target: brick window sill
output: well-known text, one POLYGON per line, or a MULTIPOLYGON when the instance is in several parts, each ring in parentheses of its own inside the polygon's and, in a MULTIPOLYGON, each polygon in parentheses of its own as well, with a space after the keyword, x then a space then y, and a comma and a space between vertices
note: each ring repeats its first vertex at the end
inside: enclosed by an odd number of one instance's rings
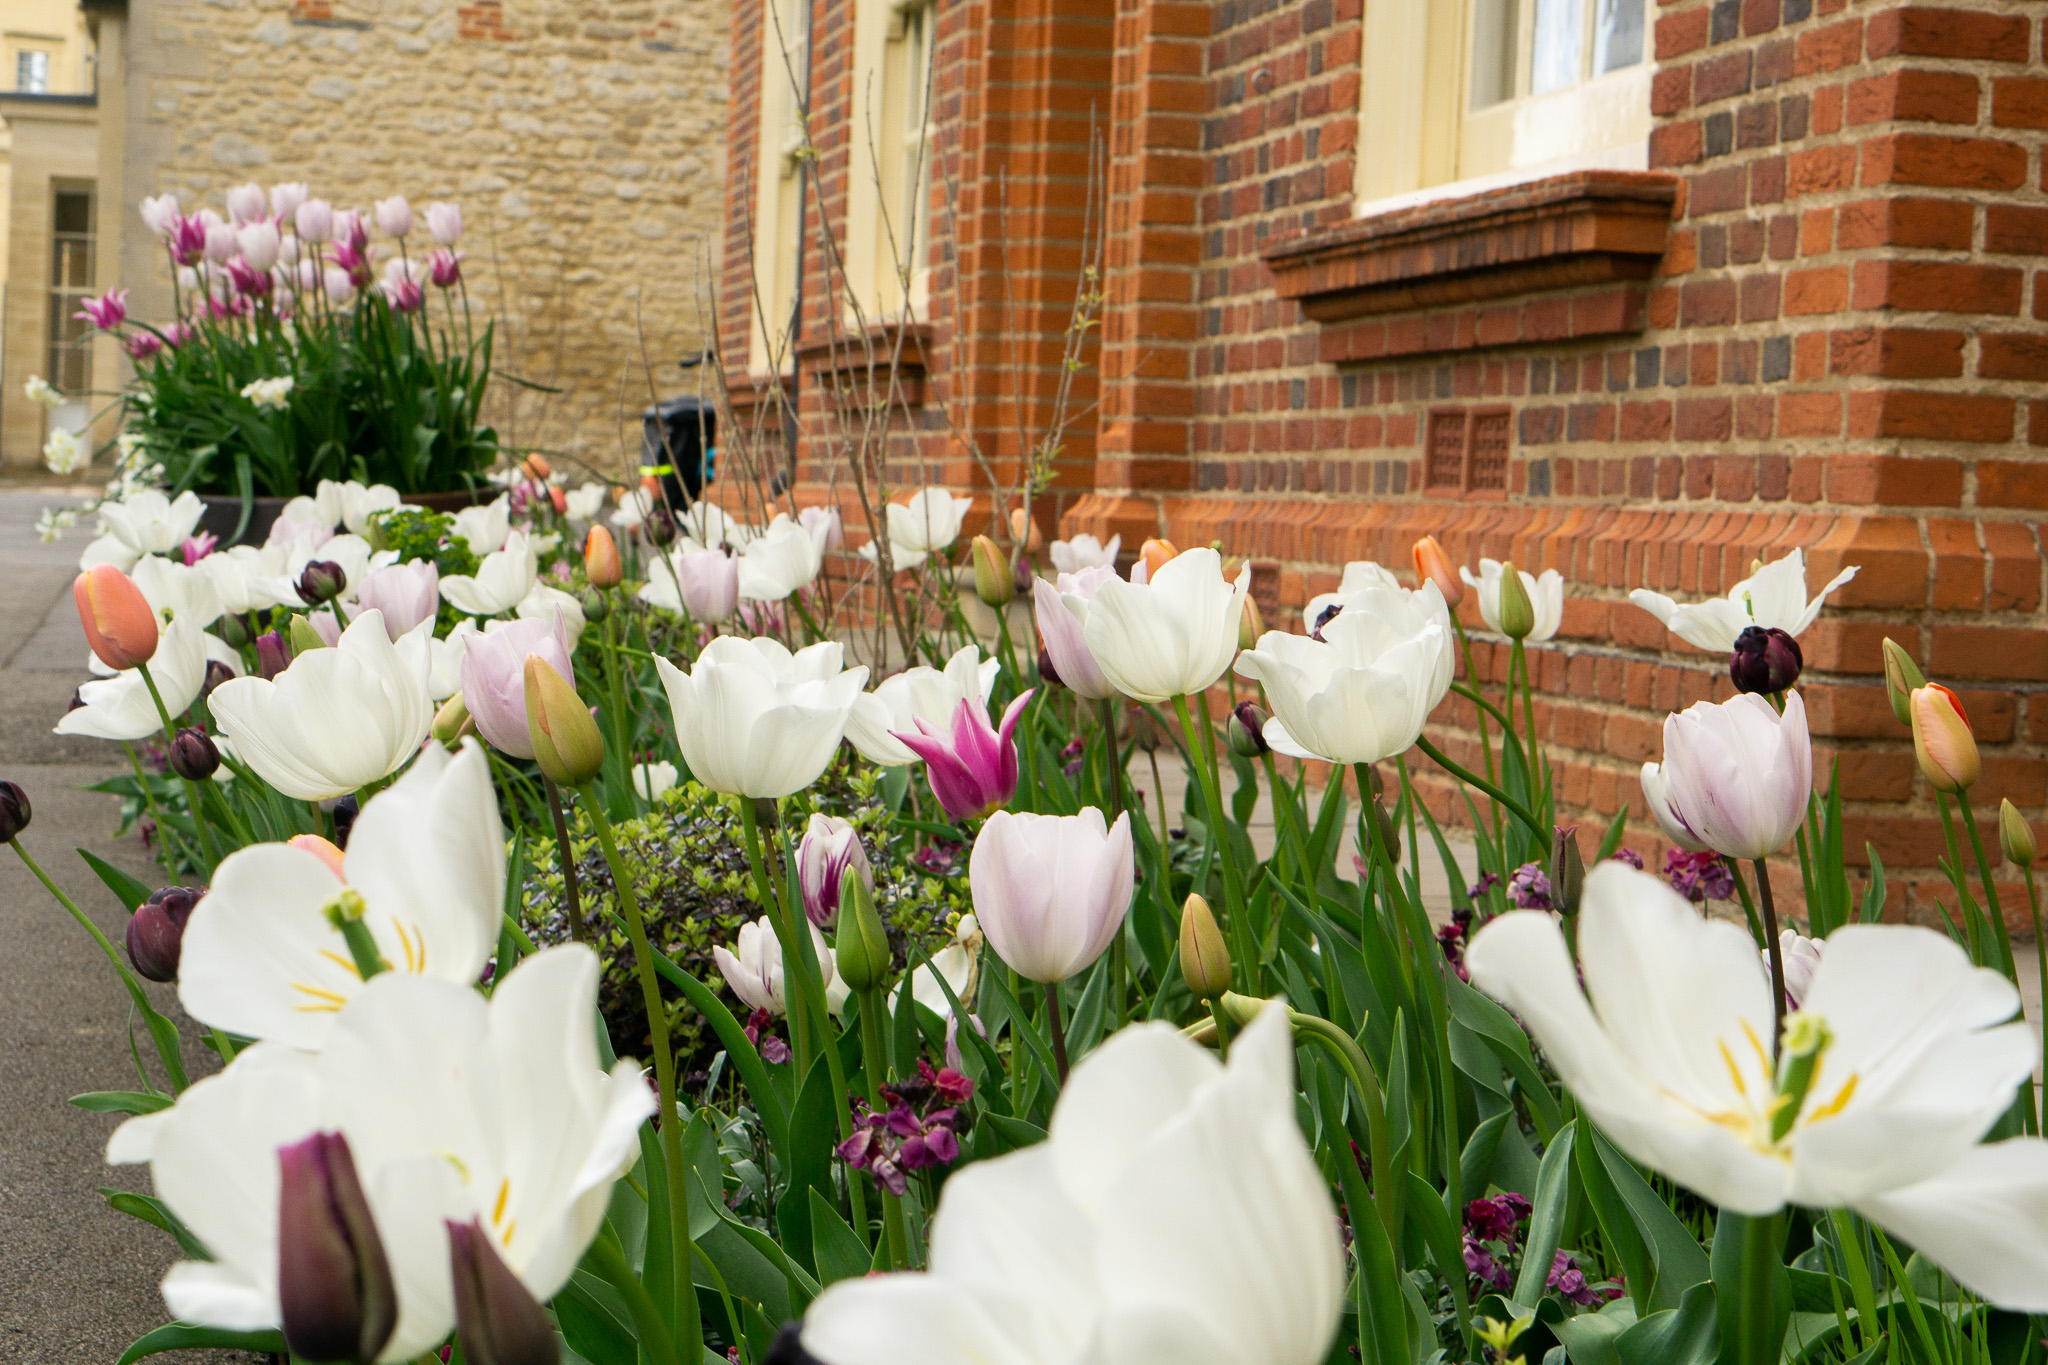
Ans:
POLYGON ((1525 318, 1531 310, 1473 309, 1465 317, 1418 318, 1413 342, 1344 347, 1325 360, 1359 359, 1388 354, 1558 339, 1642 328, 1640 292, 1664 254, 1678 178, 1658 172, 1582 171, 1362 218, 1277 239, 1262 250, 1279 297, 1299 303, 1307 317, 1330 325, 1426 310, 1446 311, 1513 297, 1621 285, 1625 289, 1606 306, 1583 309, 1566 306, 1525 318))

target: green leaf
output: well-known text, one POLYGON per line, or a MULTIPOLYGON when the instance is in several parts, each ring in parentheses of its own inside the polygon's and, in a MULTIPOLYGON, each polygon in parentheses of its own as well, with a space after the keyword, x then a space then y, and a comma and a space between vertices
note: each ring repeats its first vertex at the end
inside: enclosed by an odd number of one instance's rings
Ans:
POLYGON ((1625 805, 1615 816, 1608 826, 1594 859, 1595 864, 1613 857, 1619 848, 1625 831, 1627 809, 1625 805))
POLYGON ((1045 1129, 1026 1121, 1005 1115, 983 1113, 978 1121, 978 1125, 987 1125, 1001 1140, 1009 1150, 1017 1150, 1044 1142, 1048 1135, 1045 1129))
POLYGON ((1534 1305, 1545 1296, 1547 1280, 1562 1236, 1571 1189, 1570 1175, 1576 1123, 1568 1123, 1551 1139, 1540 1165, 1521 1271, 1515 1287, 1514 1299, 1524 1305, 1534 1305))
POLYGON ((1712 1282, 1702 1282, 1685 1291, 1678 1308, 1654 1313, 1620 1335, 1614 1343, 1619 1365, 1715 1365, 1721 1351, 1716 1295, 1712 1282))
POLYGON ((120 900, 126 910, 132 913, 153 894, 152 889, 142 882, 108 863, 103 859, 85 849, 77 849, 79 856, 120 900))
POLYGON ((1582 1135, 1596 1153, 1612 1187, 1629 1212, 1655 1265, 1656 1278, 1649 1302, 1652 1309, 1677 1309, 1686 1290, 1712 1277, 1709 1261, 1699 1242, 1637 1170, 1598 1130, 1588 1127, 1582 1135))
POLYGON ((777 1224, 783 1246, 790 1248, 808 1271, 814 1235, 810 1220, 812 1205, 803 1192, 807 1187, 829 1202, 834 1198, 832 1175, 833 1153, 839 1139, 834 1106, 846 1102, 834 1092, 825 1058, 821 1054, 812 1066, 792 1116, 789 1146, 783 1155, 789 1179, 788 1188, 776 1206, 777 1224))
POLYGON ((286 1349, 279 1331, 240 1332, 180 1323, 172 1323, 149 1332, 131 1344, 118 1360, 117 1365, 128 1365, 152 1355, 179 1349, 238 1349, 259 1354, 280 1354, 286 1349))
POLYGON ((1876 923, 1881 920, 1886 897, 1886 877, 1882 862, 1873 844, 1865 843, 1871 869, 1870 880, 1861 906, 1860 917, 1862 923, 1876 923))
POLYGON ((864 1276, 872 1264, 872 1254, 832 1205, 814 1188, 809 1193, 814 1260, 821 1285, 829 1285, 839 1280, 864 1276))
POLYGON ((1562 1123, 1562 1113, 1535 1063, 1527 1038, 1511 1015, 1491 1000, 1454 976, 1445 976, 1443 983, 1451 1016, 1479 1034, 1512 1074, 1541 1136, 1557 1132, 1562 1123))
POLYGON ((1450 1288, 1460 1333, 1470 1344, 1471 1326, 1467 1288, 1468 1276, 1463 1259, 1461 1233, 1436 1189, 1411 1170, 1406 1173, 1408 1188, 1406 1206, 1420 1229, 1431 1258, 1436 1261, 1439 1275, 1450 1288))
POLYGON ((630 1313, 617 1291, 590 1272, 579 1269, 551 1302, 562 1337, 571 1349, 593 1365, 636 1365, 641 1355, 630 1324, 630 1313))
POLYGON ((100 1191, 110 1208, 148 1223, 172 1235, 189 1258, 207 1261, 214 1259, 211 1252, 162 1201, 153 1197, 103 1186, 100 1191))
POLYGON ((144 1115, 170 1108, 175 1102, 173 1097, 152 1093, 128 1091, 104 1091, 87 1093, 71 1097, 68 1103, 90 1112, 144 1115))
POLYGON ((1598 1311, 1580 1314, 1553 1324, 1551 1329, 1565 1349, 1572 1365, 1619 1365, 1619 1356, 1616 1346, 1617 1339, 1638 1322, 1635 1305, 1625 1298, 1606 1304, 1598 1311))

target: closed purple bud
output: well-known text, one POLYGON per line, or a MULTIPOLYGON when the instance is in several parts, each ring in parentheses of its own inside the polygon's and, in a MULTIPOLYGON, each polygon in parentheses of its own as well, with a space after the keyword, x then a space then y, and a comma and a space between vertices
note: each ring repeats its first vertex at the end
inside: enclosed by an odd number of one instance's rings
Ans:
POLYGON ((1731 679, 1739 692, 1757 694, 1782 693, 1797 681, 1803 666, 1801 650, 1795 638, 1782 629, 1749 626, 1737 636, 1729 667, 1731 679))
POLYGON ((346 571, 336 562, 315 560, 307 564, 296 583, 297 593, 308 606, 317 606, 338 597, 347 587, 346 571))
POLYGON ((181 956, 182 937, 188 918, 206 889, 173 886, 158 890, 133 913, 126 931, 126 949, 131 962, 139 974, 152 981, 167 983, 176 980, 181 956))
POLYGON ((1270 716, 1251 701, 1240 702, 1233 710, 1226 731, 1228 743, 1233 752, 1247 758, 1260 757, 1270 752, 1270 746, 1264 738, 1263 728, 1270 716))
POLYGON ((677 527, 665 508, 655 508, 647 514, 644 524, 649 540, 658 547, 666 547, 675 540, 677 527))
POLYGON ((501 1257, 478 1219, 466 1224, 446 1221, 449 1240, 457 1339, 465 1365, 559 1365, 560 1349, 554 1326, 542 1306, 501 1257))
POLYGON ((205 701, 218 686, 236 676, 232 668, 220 660, 209 660, 203 679, 198 699, 205 701))
POLYGON ((318 1133, 279 1149, 279 1296, 283 1337, 292 1354, 312 1362, 374 1362, 395 1329, 398 1305, 394 1281, 345 1137, 339 1133, 318 1133))
POLYGON ((0 781, 0 842, 11 842, 29 825, 31 818, 31 805, 26 793, 20 785, 11 781, 0 781))
POLYGON ((1038 670, 1041 682, 1046 685, 1061 686, 1065 685, 1059 676, 1050 654, 1042 644, 1038 656, 1038 670))
POLYGON ((290 665, 292 654, 290 646, 281 632, 273 630, 258 637, 256 643, 259 675, 265 679, 273 679, 290 665))
POLYGON ((170 769, 180 777, 192 781, 202 781, 211 777, 221 764, 218 750, 205 731, 196 727, 185 727, 178 731, 170 746, 168 758, 170 769))

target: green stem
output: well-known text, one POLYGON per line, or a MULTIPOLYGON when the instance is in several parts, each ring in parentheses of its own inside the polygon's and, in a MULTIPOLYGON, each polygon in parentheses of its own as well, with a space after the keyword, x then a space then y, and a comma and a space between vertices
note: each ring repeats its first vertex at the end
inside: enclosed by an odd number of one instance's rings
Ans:
POLYGON ((1949 873, 1957 892, 1958 913, 1963 919, 1971 960, 1979 965, 1986 965, 1978 932, 1977 919, 1972 910, 1960 857, 1960 850, 1946 793, 1936 790, 1937 806, 1944 832, 1949 859, 1949 873))
POLYGON ((1263 996, 1259 964, 1254 957, 1243 892, 1234 855, 1224 821, 1214 735, 1205 712, 1202 724, 1196 726, 1186 693, 1173 697, 1177 715, 1192 752, 1196 748, 1198 731, 1200 754, 1191 765, 1200 786, 1210 827, 1209 840, 1221 863, 1234 956, 1243 973, 1244 993, 1255 998, 1263 996))
POLYGON ((625 691, 622 682, 618 651, 615 642, 615 618, 618 610, 611 590, 605 590, 606 608, 602 640, 614 731, 614 752, 618 755, 632 807, 637 812, 644 805, 633 779, 632 751, 629 744, 630 733, 624 702, 625 691))
POLYGON ((1766 860, 1760 856, 1752 861, 1758 881, 1758 898, 1760 902, 1771 978, 1774 1022, 1770 1051, 1774 1067, 1778 1057, 1785 1016, 1785 977, 1777 916, 1766 860))
POLYGON ((1383 1093, 1375 1067, 1357 1044, 1332 1022, 1313 1015, 1290 1012, 1298 1041, 1315 1044, 1331 1057, 1348 1078, 1365 1111, 1373 1173, 1374 1198, 1390 1241, 1398 1246, 1399 1202, 1400 1182, 1392 1169, 1383 1093))
POLYGON ((1044 983, 1047 1023, 1053 1049, 1059 1085, 1063 1090, 1069 1074, 1069 1059, 1062 1017, 1062 1010, 1058 985, 1054 983, 1044 983))
POLYGON ((1435 746, 1427 737, 1417 737, 1417 747, 1441 767, 1462 781, 1481 790, 1504 807, 1522 823, 1536 839, 1539 846, 1547 849, 1554 832, 1543 829, 1533 814, 1499 788, 1456 763, 1435 746))
POLYGON ((673 1289, 678 1339, 689 1349, 701 1350, 702 1331, 691 1266, 692 1244, 686 1178, 689 1169, 683 1155, 673 1052, 669 1042, 668 1025, 645 924, 632 879, 618 851, 609 822, 588 780, 578 786, 613 878, 616 896, 626 920, 653 1045, 659 1107, 659 1132, 666 1164, 674 1280, 673 1289))
POLYGON ((1772 1339, 1774 1318, 1772 1308, 1773 1272, 1777 1267, 1776 1220, 1774 1216, 1745 1218, 1743 1286, 1740 1314, 1743 1365, 1778 1365, 1781 1345, 1772 1339))
POLYGON ((1525 753, 1527 757, 1532 798, 1537 809, 1542 809, 1547 802, 1547 784, 1541 756, 1537 726, 1533 706, 1533 688, 1525 645, 1522 640, 1514 640, 1511 652, 1511 678, 1519 673, 1522 690, 1526 731, 1525 753))
MULTIPOLYGON (((202 845, 206 851, 206 870, 210 881, 213 868, 217 866, 221 856, 209 823, 206 819, 195 782, 180 775, 180 779, 186 790, 189 808, 202 845)), ((176 726, 168 711, 146 663, 136 665, 145 683, 162 723, 167 760, 176 738, 176 726)))
POLYGON ((581 912, 577 878, 569 833, 557 785, 544 775, 543 783, 558 847, 559 860, 564 886, 564 901, 572 942, 589 943, 590 934, 581 912))
POLYGON ((1744 910, 1752 937, 1756 940, 1760 951, 1765 949, 1765 933, 1749 891, 1739 861, 1723 854, 1722 861, 1729 872, 1744 910))
MULTIPOLYGON (((1492 708, 1478 694, 1479 680, 1476 673, 1470 639, 1454 608, 1449 615, 1459 641, 1465 664, 1465 672, 1476 711, 1479 740, 1489 783, 1498 782, 1486 713, 1492 708)), ((1502 835, 1500 807, 1495 803, 1489 808, 1493 821, 1493 836, 1495 845, 1501 844, 1502 835)), ((1508 723, 1503 716, 1503 727, 1508 723)))
POLYGON ((1978 826, 1971 811, 1966 788, 1956 794, 1961 822, 1967 831, 1977 866, 1986 909, 1992 923, 1994 936, 2001 958, 2001 969, 2007 977, 2017 983, 2016 965, 1999 895, 1978 826))

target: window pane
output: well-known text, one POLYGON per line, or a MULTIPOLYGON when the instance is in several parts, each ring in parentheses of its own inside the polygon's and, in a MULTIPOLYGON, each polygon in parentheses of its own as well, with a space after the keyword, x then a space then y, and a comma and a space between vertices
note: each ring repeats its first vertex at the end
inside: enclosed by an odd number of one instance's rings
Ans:
POLYGON ((1644 35, 1644 0, 1600 0, 1595 34, 1593 70, 1596 75, 1623 69, 1643 61, 1644 35))
POLYGON ((90 234, 92 230, 92 197, 90 193, 79 191, 59 191, 54 195, 53 228, 57 233, 90 234))
POLYGON ((48 93, 49 53, 37 51, 25 51, 17 54, 16 89, 18 93, 39 94, 48 93))
POLYGON ((1487 108, 1515 97, 1515 55, 1518 33, 1517 0, 1474 0, 1472 49, 1471 106, 1476 109, 1487 108))
POLYGON ((1536 5, 1531 70, 1531 92, 1538 94, 1572 87, 1581 81, 1584 26, 1583 0, 1534 0, 1536 5))

